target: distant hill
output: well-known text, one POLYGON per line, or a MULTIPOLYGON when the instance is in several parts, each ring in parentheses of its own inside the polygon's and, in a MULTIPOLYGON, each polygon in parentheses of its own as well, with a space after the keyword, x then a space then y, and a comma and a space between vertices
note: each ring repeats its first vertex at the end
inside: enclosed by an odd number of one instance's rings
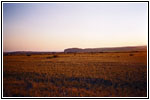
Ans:
POLYGON ((25 55, 38 54, 50 54, 63 53, 61 52, 48 52, 42 51, 44 52, 31 51, 16 51, 14 52, 5 52, 2 54, 7 55, 20 55, 24 54, 25 55))
POLYGON ((104 48, 88 48, 84 49, 78 48, 69 48, 64 50, 65 53, 76 53, 91 52, 121 52, 136 51, 146 51, 147 50, 147 46, 132 46, 128 47, 118 47, 104 48))

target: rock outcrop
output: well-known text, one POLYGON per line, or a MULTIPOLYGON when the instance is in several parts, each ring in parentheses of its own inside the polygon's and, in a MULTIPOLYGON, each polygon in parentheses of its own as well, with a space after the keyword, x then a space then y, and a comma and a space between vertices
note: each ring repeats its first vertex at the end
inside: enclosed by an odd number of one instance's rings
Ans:
POLYGON ((89 48, 85 49, 77 48, 69 48, 64 50, 65 53, 76 53, 89 52, 121 52, 134 51, 146 51, 147 50, 147 46, 136 46, 132 47, 120 47, 106 48, 89 48))

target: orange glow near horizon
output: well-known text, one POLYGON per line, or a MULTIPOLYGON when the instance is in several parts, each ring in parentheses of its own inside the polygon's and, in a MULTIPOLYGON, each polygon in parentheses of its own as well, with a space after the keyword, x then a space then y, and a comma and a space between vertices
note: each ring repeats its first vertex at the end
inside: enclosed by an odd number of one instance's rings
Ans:
POLYGON ((3 52, 12 51, 62 51, 67 48, 77 47, 78 48, 90 48, 111 47, 135 46, 147 45, 148 31, 148 22, 147 3, 42 3, 27 4, 23 3, 4 3, 3 6, 3 52))

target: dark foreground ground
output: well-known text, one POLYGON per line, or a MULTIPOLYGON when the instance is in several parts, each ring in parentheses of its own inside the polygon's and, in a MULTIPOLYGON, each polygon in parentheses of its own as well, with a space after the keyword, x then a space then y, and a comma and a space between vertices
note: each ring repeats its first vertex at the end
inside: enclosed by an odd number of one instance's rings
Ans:
POLYGON ((82 97, 80 96, 89 97, 143 97, 147 96, 147 51, 139 51, 137 52, 103 53, 73 53, 39 54, 8 54, 10 55, 5 54, 3 58, 3 96, 6 97, 77 97, 82 97))

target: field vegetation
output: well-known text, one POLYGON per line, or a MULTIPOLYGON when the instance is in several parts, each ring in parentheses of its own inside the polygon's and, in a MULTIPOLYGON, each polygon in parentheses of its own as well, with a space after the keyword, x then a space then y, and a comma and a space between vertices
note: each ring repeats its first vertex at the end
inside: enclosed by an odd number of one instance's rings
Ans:
POLYGON ((134 52, 132 51, 130 52, 114 52, 84 53, 66 53, 44 54, 5 54, 3 57, 3 96, 6 97, 143 97, 147 96, 147 51, 138 51, 134 52))

